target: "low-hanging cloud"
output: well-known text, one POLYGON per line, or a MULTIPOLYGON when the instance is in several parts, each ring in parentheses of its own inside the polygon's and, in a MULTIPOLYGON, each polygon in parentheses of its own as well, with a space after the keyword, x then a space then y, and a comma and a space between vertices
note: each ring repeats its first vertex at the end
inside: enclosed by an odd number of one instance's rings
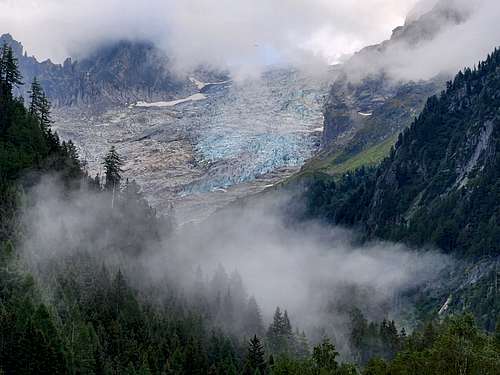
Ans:
POLYGON ((500 2, 493 0, 425 0, 415 6, 414 11, 410 12, 407 23, 413 22, 435 6, 445 10, 433 20, 439 30, 433 38, 424 38, 418 43, 409 43, 405 40, 395 40, 385 48, 355 55, 346 66, 346 71, 353 81, 374 74, 383 72, 396 81, 430 79, 438 75, 451 76, 465 67, 471 67, 481 61, 496 47, 500 46, 500 30, 497 25, 497 17, 500 12, 500 2), (453 22, 454 17, 447 18, 452 12, 459 16, 460 22, 453 22))
POLYGON ((153 41, 169 55, 174 70, 185 72, 202 65, 214 66, 244 75, 261 71, 266 64, 286 63, 316 67, 337 62, 367 45, 378 43, 390 36, 392 29, 406 22, 414 21, 440 3, 455 9, 467 8, 471 14, 466 21, 458 25, 446 25, 433 40, 410 46, 397 42, 380 55, 351 61, 348 67, 353 77, 384 71, 397 80, 415 80, 432 78, 438 74, 452 74, 462 67, 473 65, 500 43, 500 30, 497 26, 496 16, 500 13, 500 3, 495 0, 303 0, 208 1, 202 0, 152 0, 141 2, 134 0, 76 0, 72 1, 54 0, 0 0, 0 32, 9 32, 24 43, 28 51, 40 57, 62 61, 66 56, 82 57, 101 45, 122 39, 153 41))
MULTIPOLYGON (((395 312, 394 307, 399 296, 434 279, 451 259, 434 251, 416 251, 399 244, 380 242, 358 245, 352 232, 340 228, 324 226, 318 223, 303 223, 297 226, 288 224, 281 208, 289 202, 286 197, 266 199, 249 207, 235 207, 225 210, 201 224, 187 225, 162 239, 143 243, 143 253, 129 254, 118 244, 123 240, 124 226, 129 235, 136 236, 138 228, 145 227, 119 206, 112 207, 112 194, 84 191, 65 192, 54 178, 46 178, 31 192, 23 215, 26 231, 23 249, 28 263, 42 278, 51 279, 50 270, 54 269, 53 264, 79 253, 89 254, 110 267, 121 267, 137 287, 164 283, 167 279, 188 295, 201 292, 195 283, 196 271, 200 266, 206 275, 210 275, 222 265, 229 271, 236 270, 241 276, 248 295, 254 295, 268 322, 276 305, 288 310, 294 326, 304 329, 314 337, 314 330, 320 327, 338 338, 346 333, 347 312, 339 310, 341 306, 360 307, 369 319, 381 319, 395 312), (113 217, 125 217, 123 222, 108 224, 113 217)), ((214 294, 206 294, 205 299, 213 298, 214 294)))

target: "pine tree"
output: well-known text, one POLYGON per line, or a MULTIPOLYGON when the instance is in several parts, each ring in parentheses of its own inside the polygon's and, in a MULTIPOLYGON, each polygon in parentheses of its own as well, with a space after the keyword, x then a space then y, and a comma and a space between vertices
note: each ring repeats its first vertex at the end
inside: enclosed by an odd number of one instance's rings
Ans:
POLYGON ((281 311, 279 307, 277 307, 273 317, 273 321, 269 327, 267 333, 267 343, 271 352, 275 354, 281 354, 285 353, 289 354, 293 346, 291 339, 293 334, 290 322, 286 310, 284 314, 281 311))
POLYGON ((39 82, 38 83, 37 77, 34 77, 33 82, 32 82, 30 91, 29 92, 28 91, 30 100, 29 113, 33 116, 39 118, 40 101, 43 94, 43 90, 39 82))
POLYGON ((244 313, 243 320, 243 335, 247 337, 251 337, 252 335, 256 335, 261 336, 264 332, 263 324, 260 309, 257 303, 255 297, 251 296, 248 301, 246 309, 244 313))
POLYGON ((291 337, 293 335, 292 328, 288 315, 287 310, 285 310, 283 316, 283 318, 281 330, 282 331, 281 334, 287 337, 291 337))
POLYGON ((3 57, 7 46, 5 43, 2 47, 2 48, 0 51, 0 86, 2 86, 4 84, 5 80, 5 72, 4 59, 3 57))
POLYGON ((105 175, 106 179, 105 184, 105 189, 115 192, 119 188, 121 179, 121 173, 123 172, 121 168, 123 164, 123 162, 121 158, 117 152, 114 146, 112 146, 105 157, 103 163, 105 170, 105 175))
POLYGON ((324 341, 313 349, 313 353, 312 358, 317 368, 326 370, 330 371, 334 371, 338 368, 338 364, 336 360, 339 354, 336 350, 335 346, 328 339, 324 339, 324 341))
POLYGON ((261 374, 265 374, 266 368, 265 356, 263 346, 259 338, 255 334, 254 337, 250 340, 248 349, 248 353, 246 363, 245 373, 250 375, 252 375, 258 370, 261 374))
POLYGON ((297 330, 295 337, 296 337, 296 344, 295 355, 299 358, 303 359, 307 358, 310 354, 310 352, 308 340, 306 335, 304 331, 303 330, 300 334, 297 330))
POLYGON ((270 326, 268 330, 268 334, 272 336, 277 336, 282 334, 283 320, 283 316, 279 307, 277 307, 274 314, 273 319, 273 321, 270 326))
POLYGON ((74 143, 70 140, 68 140, 67 144, 66 142, 67 148, 67 153, 69 158, 73 160, 79 160, 78 152, 74 143))
MULTIPOLYGON (((61 149, 60 141, 57 133, 51 131, 51 126, 53 123, 51 116, 51 104, 36 77, 35 77, 31 85, 31 88, 29 92, 30 102, 28 112, 32 118, 36 119, 43 134, 48 144, 49 152, 59 152, 61 149)), ((63 142, 63 147, 64 155, 67 156, 70 163, 70 175, 74 177, 77 175, 81 168, 80 162, 78 160, 78 156, 76 152, 76 148, 71 149, 72 154, 68 153, 66 147, 71 142, 70 148, 75 145, 69 140, 67 144, 63 142)))
POLYGON ((498 316, 496 325, 495 336, 495 344, 498 352, 500 352, 500 316, 498 316))
POLYGON ((1 57, 1 69, 0 67, 2 81, 4 82, 8 93, 12 96, 12 91, 13 87, 17 87, 23 84, 22 80, 22 76, 18 68, 17 61, 13 54, 12 48, 5 43, 2 48, 1 57))

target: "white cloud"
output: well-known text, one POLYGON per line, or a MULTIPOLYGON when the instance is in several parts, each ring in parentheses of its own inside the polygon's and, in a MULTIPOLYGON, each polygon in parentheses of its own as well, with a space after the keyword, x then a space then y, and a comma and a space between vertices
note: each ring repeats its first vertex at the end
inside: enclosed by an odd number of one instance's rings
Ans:
POLYGON ((121 39, 145 39, 154 41, 167 52, 181 70, 188 70, 200 64, 207 64, 223 68, 230 67, 234 73, 248 74, 259 70, 263 65, 275 62, 285 62, 316 67, 320 64, 337 62, 343 55, 352 53, 367 45, 377 43, 389 37, 393 28, 404 23, 406 15, 412 20, 430 10, 437 2, 454 4, 458 7, 475 7, 476 11, 467 22, 459 26, 446 29, 433 43, 424 43, 410 49, 403 45, 396 46, 383 56, 361 62, 361 72, 372 72, 384 68, 397 78, 412 79, 429 78, 440 72, 450 73, 480 60, 500 42, 500 30, 497 26, 496 16, 500 13, 500 2, 495 0, 237 0, 36 0, 0 0, 0 33, 9 32, 24 44, 29 53, 43 59, 48 57, 60 62, 67 56, 81 57, 100 44, 121 39))
MULTIPOLYGON (((439 74, 453 75, 464 67, 470 67, 482 60, 500 44, 500 28, 498 28, 498 16, 500 12, 500 3, 496 0, 441 0, 439 4, 450 6, 468 16, 464 22, 456 24, 437 19, 443 27, 440 33, 431 40, 425 40, 415 45, 409 45, 403 41, 395 43, 381 53, 371 53, 357 56, 351 60, 347 69, 353 79, 383 70, 396 80, 410 80, 429 79, 439 74)), ((423 7, 416 7, 416 14, 420 14, 437 2, 432 0, 422 2, 423 7)))
POLYGON ((136 39, 152 39, 170 51, 180 65, 193 65, 199 63, 257 65, 278 60, 299 61, 315 57, 323 61, 336 61, 343 53, 350 53, 367 44, 377 42, 389 36, 392 29, 403 22, 405 15, 417 0, 181 0, 71 0, 0 0, 0 32, 10 32, 25 45, 29 52, 43 58, 51 58, 59 62, 68 55, 82 55, 98 44, 107 41, 125 38, 136 39))

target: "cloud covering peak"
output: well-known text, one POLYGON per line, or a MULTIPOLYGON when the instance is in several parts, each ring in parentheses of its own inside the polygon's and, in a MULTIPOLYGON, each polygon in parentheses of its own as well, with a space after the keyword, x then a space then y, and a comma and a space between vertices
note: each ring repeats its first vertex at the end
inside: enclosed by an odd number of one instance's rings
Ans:
POLYGON ((480 60, 500 42, 500 30, 497 26, 496 17, 500 12, 500 3, 496 0, 243 0, 143 0, 0 0, 0 33, 8 32, 24 43, 28 52, 42 59, 49 58, 59 62, 68 56, 81 58, 102 45, 120 40, 145 40, 154 42, 167 53, 174 67, 181 71, 188 71, 200 65, 207 65, 243 74, 261 71, 265 65, 279 63, 317 67, 342 61, 344 56, 389 38, 393 29, 404 24, 409 25, 430 11, 439 7, 468 12, 468 19, 458 25, 445 25, 437 36, 431 40, 409 47, 402 43, 396 44, 379 56, 361 62, 361 69, 367 73, 385 70, 398 79, 426 79, 440 73, 453 74, 456 70, 480 60))
POLYGON ((418 0, 255 0, 251 1, 217 0, 149 0, 145 1, 129 0, 0 0, 0 32, 9 32, 24 43, 29 52, 39 57, 61 61, 68 55, 79 57, 100 44, 121 39, 146 39, 154 41, 167 50, 181 66, 203 63, 244 66, 260 65, 279 61, 296 62, 316 60, 323 62, 335 62, 343 54, 353 52, 367 44, 374 43, 389 37, 392 28, 403 23, 406 13, 418 0))

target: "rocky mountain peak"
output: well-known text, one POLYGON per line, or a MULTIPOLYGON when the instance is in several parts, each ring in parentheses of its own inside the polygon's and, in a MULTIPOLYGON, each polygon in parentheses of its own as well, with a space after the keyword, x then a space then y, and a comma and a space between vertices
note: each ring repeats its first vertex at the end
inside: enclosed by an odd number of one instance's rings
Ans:
POLYGON ((34 57, 29 57, 21 43, 17 41, 9 34, 5 34, 0 37, 0 42, 10 44, 18 61, 25 85, 19 89, 17 94, 27 97, 30 83, 36 76, 44 88, 49 98, 55 106, 61 107, 70 106, 91 106, 96 109, 114 106, 120 106, 138 101, 152 101, 171 100, 176 97, 189 94, 195 89, 191 81, 184 77, 179 76, 171 72, 168 56, 149 41, 134 41, 124 40, 104 45, 98 48, 91 54, 79 60, 74 60, 69 56, 62 64, 54 64, 50 59, 40 62, 34 57))
POLYGON ((8 33, 0 35, 0 45, 7 44, 11 47, 13 51, 16 56, 21 56, 23 55, 23 51, 24 49, 21 43, 15 40, 10 33, 8 33))

